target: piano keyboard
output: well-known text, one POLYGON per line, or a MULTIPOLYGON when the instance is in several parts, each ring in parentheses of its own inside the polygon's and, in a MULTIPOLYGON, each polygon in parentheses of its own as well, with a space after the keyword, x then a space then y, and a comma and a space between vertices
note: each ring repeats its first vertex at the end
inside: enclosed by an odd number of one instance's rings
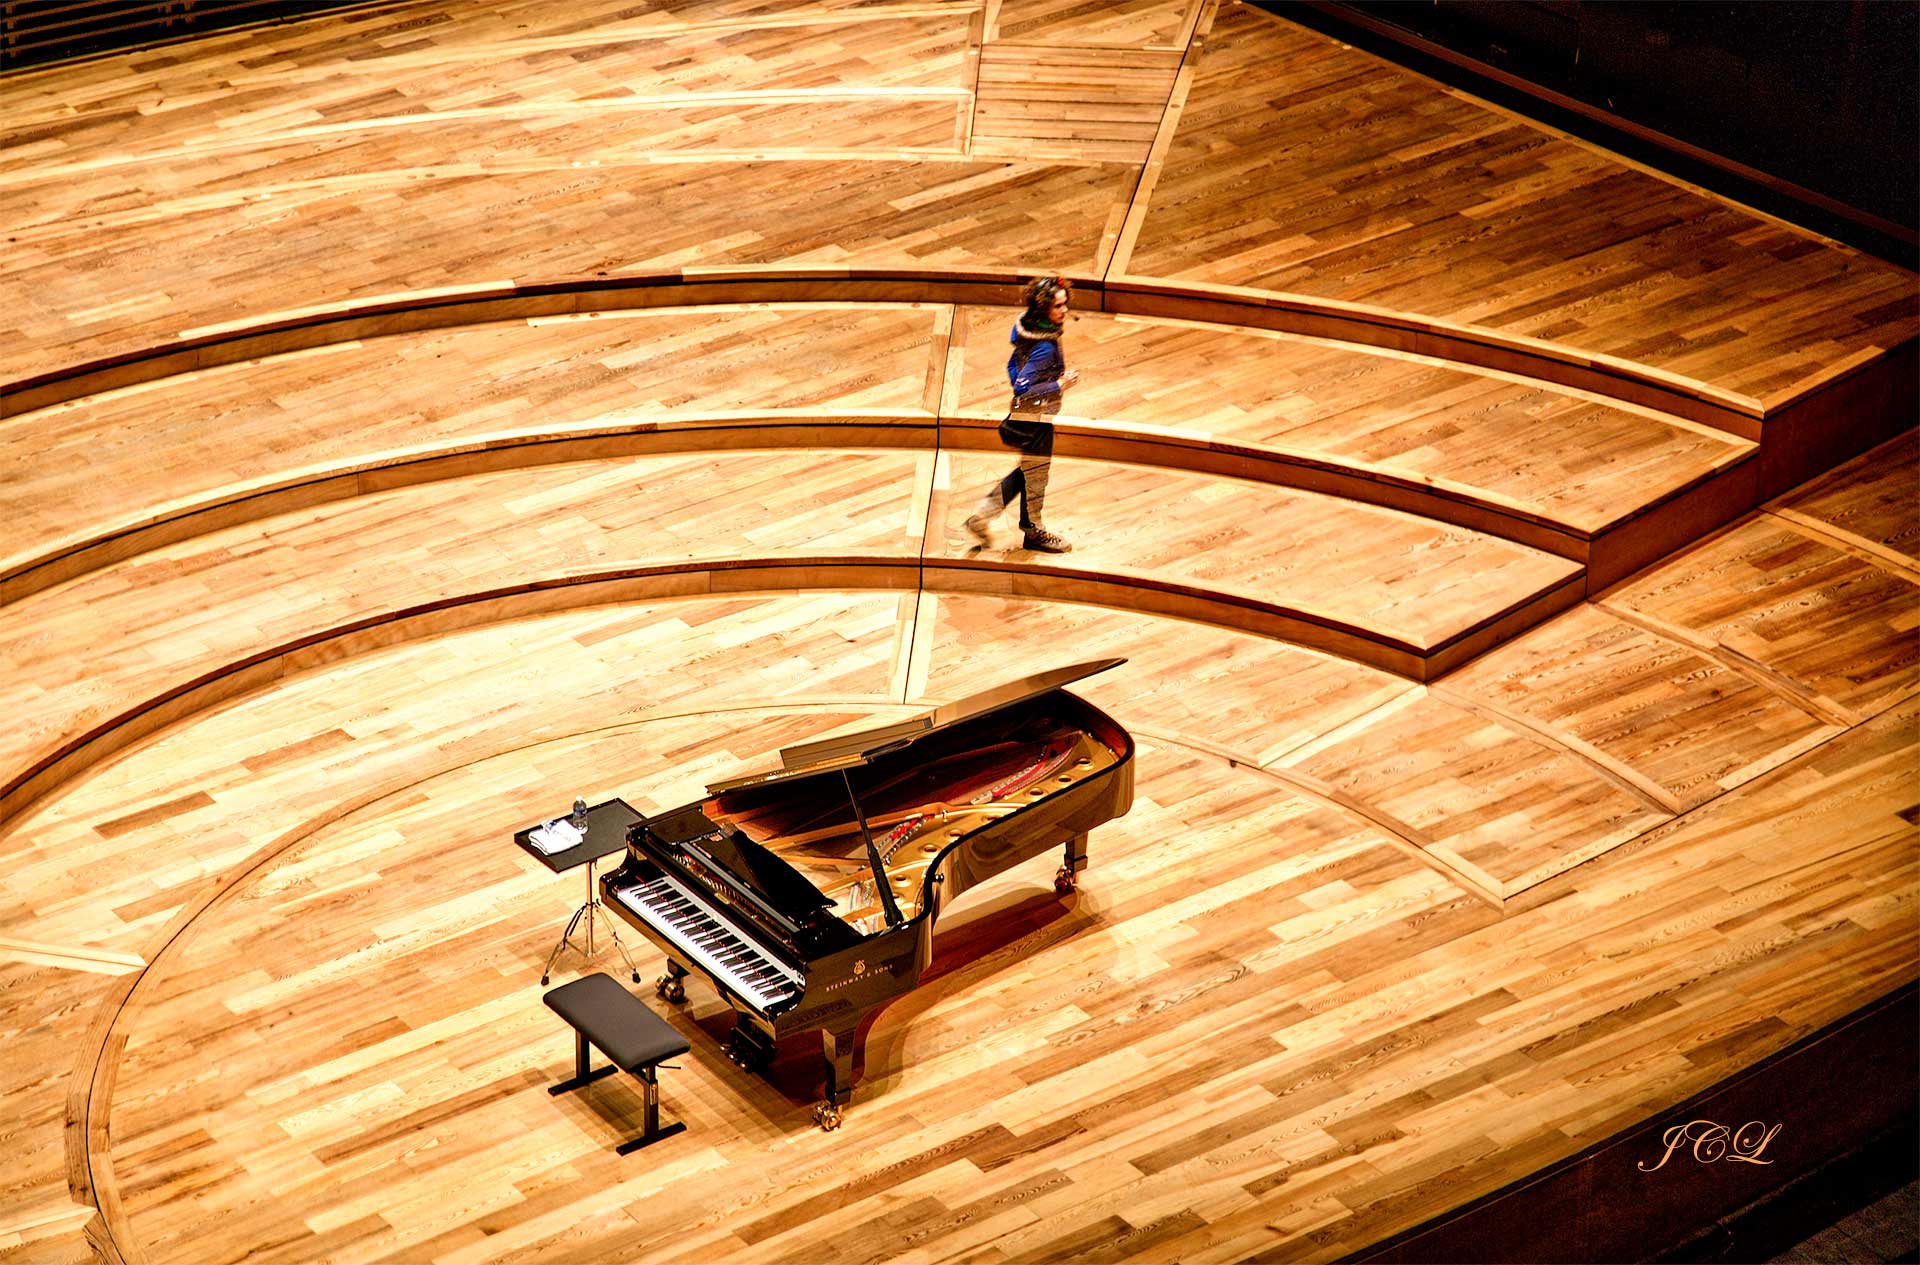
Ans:
POLYGON ((725 981, 732 990, 765 1012, 797 996, 803 989, 804 979, 714 918, 710 912, 670 876, 664 874, 659 878, 619 889, 616 897, 706 970, 725 981))

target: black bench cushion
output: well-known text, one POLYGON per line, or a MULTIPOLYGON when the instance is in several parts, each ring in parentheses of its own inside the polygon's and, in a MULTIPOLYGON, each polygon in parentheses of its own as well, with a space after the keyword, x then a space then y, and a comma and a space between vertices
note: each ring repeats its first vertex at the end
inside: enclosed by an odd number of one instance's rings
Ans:
POLYGON ((630 1073, 689 1051, 690 1045, 677 1030, 605 973, 592 973, 546 993, 543 1000, 624 1072, 630 1073))

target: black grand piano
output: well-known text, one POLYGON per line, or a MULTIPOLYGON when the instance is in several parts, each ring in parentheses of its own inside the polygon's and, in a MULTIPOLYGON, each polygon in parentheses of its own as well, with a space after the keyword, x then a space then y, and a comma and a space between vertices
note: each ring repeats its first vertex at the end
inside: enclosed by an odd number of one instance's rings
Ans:
POLYGON ((1055 847, 1063 850, 1055 889, 1070 892, 1086 864, 1088 831, 1131 807, 1134 743, 1116 722, 1061 687, 1125 661, 1113 658, 1037 674, 879 728, 784 749, 779 769, 713 784, 704 800, 652 816, 629 828, 625 860, 600 879, 607 905, 666 953, 668 971, 656 984, 662 998, 681 1002, 689 973, 706 977, 737 1013, 727 1052, 741 1066, 763 1072, 780 1038, 818 1029, 826 1065, 825 1100, 814 1112, 823 1129, 835 1128, 850 1097, 855 1031, 870 1012, 914 987, 930 958, 934 923, 941 909, 973 885, 1055 847))

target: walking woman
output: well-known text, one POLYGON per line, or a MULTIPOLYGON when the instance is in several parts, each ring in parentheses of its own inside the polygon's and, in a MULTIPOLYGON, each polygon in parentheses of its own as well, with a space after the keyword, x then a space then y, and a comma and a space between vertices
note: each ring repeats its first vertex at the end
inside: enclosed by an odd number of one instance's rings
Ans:
POLYGON ((1077 371, 1067 370, 1059 342, 1069 307, 1069 287, 1063 279, 1043 276, 1026 287, 1026 309, 1010 332, 1013 349, 1007 365, 1013 396, 1010 413, 999 429, 1002 442, 1020 451, 1018 465, 987 492, 976 510, 964 523, 981 547, 990 543, 989 525, 1017 495, 1025 549, 1048 553, 1069 553, 1071 544, 1044 526, 1043 513, 1054 434, 1054 425, 1044 419, 1059 412, 1064 390, 1077 382, 1077 371))

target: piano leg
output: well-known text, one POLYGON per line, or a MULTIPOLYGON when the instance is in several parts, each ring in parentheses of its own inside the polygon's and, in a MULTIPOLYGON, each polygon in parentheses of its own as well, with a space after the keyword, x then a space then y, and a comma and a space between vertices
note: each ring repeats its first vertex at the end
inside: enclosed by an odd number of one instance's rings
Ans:
POLYGON ((825 1101, 816 1108, 814 1116, 822 1131, 832 1131, 840 1126, 843 1109, 851 1098, 853 1056, 858 1027, 857 1023, 852 1027, 839 1031, 822 1028, 821 1033, 824 1060, 826 1068, 825 1101))
POLYGON ((666 973, 657 979, 655 985, 657 995, 671 1003, 685 1002, 684 980, 687 975, 686 970, 670 960, 666 964, 666 973))
POLYGON ((1057 894, 1066 895, 1077 889, 1077 875, 1087 867, 1087 834, 1083 833, 1067 840, 1062 866, 1055 876, 1055 889, 1057 894))

